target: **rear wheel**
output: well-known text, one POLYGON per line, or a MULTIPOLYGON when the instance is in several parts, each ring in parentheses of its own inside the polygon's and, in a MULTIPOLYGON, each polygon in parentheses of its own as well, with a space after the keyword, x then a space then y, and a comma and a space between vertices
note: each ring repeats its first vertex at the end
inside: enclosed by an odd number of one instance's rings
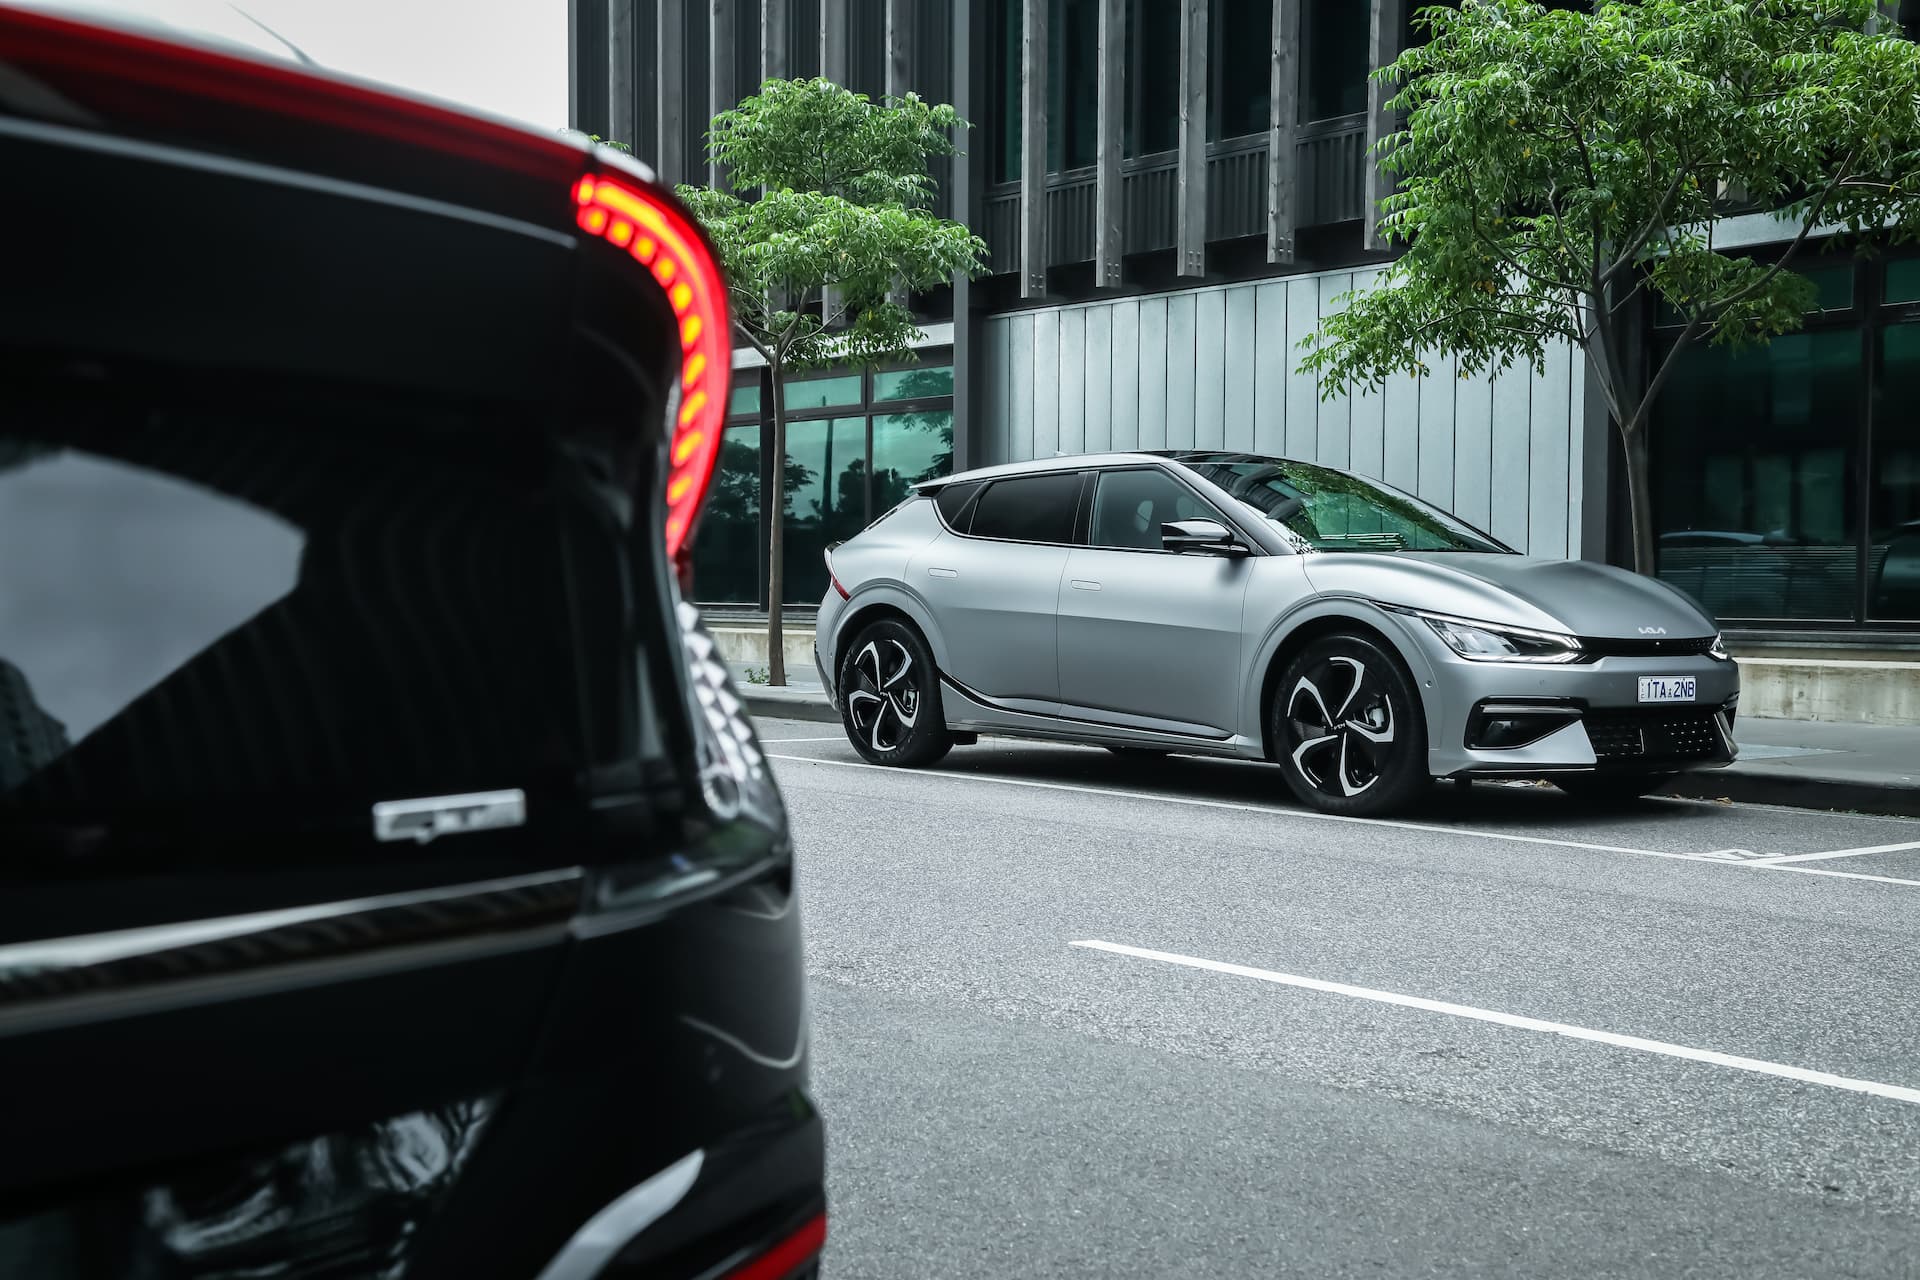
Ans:
POLYGON ((1359 634, 1340 633, 1314 640, 1286 665, 1270 707, 1270 737, 1289 788, 1304 803, 1320 811, 1353 816, 1378 815, 1403 808, 1430 786, 1424 716, 1414 684, 1398 657, 1375 640, 1359 634))
POLYGON ((1661 788, 1674 776, 1669 773, 1650 774, 1572 774, 1554 777, 1553 781, 1560 790, 1578 800, 1599 803, 1622 803, 1641 798, 1661 788))
POLYGON ((954 742, 945 725, 936 669, 926 642, 913 627, 892 619, 881 619, 862 629, 849 647, 840 675, 842 724, 852 745, 868 762, 895 767, 923 767, 937 762, 949 752, 954 742))

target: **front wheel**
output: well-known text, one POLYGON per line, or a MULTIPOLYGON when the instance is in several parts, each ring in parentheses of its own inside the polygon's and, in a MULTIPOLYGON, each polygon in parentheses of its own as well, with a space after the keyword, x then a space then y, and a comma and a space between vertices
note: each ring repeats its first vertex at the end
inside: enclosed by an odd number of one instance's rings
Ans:
POLYGON ((862 629, 849 647, 840 677, 843 728, 856 751, 870 763, 898 767, 923 767, 937 762, 949 753, 954 742, 945 725, 937 674, 927 643, 914 628, 897 620, 881 619, 862 629))
POLYGON ((1342 633, 1313 640, 1285 667, 1270 707, 1270 738, 1289 788, 1304 804, 1323 812, 1352 816, 1373 816, 1404 808, 1430 785, 1424 715, 1414 684, 1398 657, 1370 636, 1342 633))

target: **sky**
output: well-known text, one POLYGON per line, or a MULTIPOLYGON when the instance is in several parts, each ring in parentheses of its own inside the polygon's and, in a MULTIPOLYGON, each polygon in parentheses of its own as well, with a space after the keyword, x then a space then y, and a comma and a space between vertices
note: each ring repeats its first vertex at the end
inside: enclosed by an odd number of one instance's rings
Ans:
POLYGON ((382 81, 554 129, 566 126, 567 0, 236 0, 240 7, 328 68, 382 81))

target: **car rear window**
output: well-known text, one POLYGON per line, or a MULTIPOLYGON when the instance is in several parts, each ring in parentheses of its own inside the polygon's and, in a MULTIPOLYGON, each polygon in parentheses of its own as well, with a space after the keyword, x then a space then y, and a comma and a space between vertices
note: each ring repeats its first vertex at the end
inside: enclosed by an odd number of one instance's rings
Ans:
POLYGON ((527 831, 589 825, 596 803, 659 749, 633 612, 661 598, 632 539, 630 505, 594 444, 510 424, 460 421, 415 407, 295 420, 240 412, 108 412, 11 415, 0 436, 0 837, 45 825, 127 832, 183 827, 198 835, 326 832, 375 839, 373 805, 514 789, 524 793, 527 831))
POLYGON ((991 482, 977 502, 970 530, 971 536, 1044 543, 1071 543, 1082 479, 1077 471, 1009 478, 991 482))

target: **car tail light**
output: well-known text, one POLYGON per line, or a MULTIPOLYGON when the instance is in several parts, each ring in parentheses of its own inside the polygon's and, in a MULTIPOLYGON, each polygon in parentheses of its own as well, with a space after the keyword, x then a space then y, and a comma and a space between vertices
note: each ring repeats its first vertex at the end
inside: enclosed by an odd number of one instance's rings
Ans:
POLYGON ((726 1273, 725 1280, 788 1280, 819 1255, 823 1248, 827 1234, 827 1216, 822 1212, 812 1217, 799 1228, 764 1252, 726 1273))
POLYGON ((843 600, 850 599, 850 592, 839 579, 833 568, 833 547, 829 546, 824 553, 824 557, 829 573, 830 584, 843 600))
POLYGON ((589 174, 575 182, 576 221, 584 231, 626 251, 652 274, 666 295, 674 315, 681 352, 679 396, 670 438, 665 537, 669 557, 681 563, 716 464, 730 386, 732 355, 725 284, 713 254, 703 236, 679 204, 666 195, 601 174, 589 174))

